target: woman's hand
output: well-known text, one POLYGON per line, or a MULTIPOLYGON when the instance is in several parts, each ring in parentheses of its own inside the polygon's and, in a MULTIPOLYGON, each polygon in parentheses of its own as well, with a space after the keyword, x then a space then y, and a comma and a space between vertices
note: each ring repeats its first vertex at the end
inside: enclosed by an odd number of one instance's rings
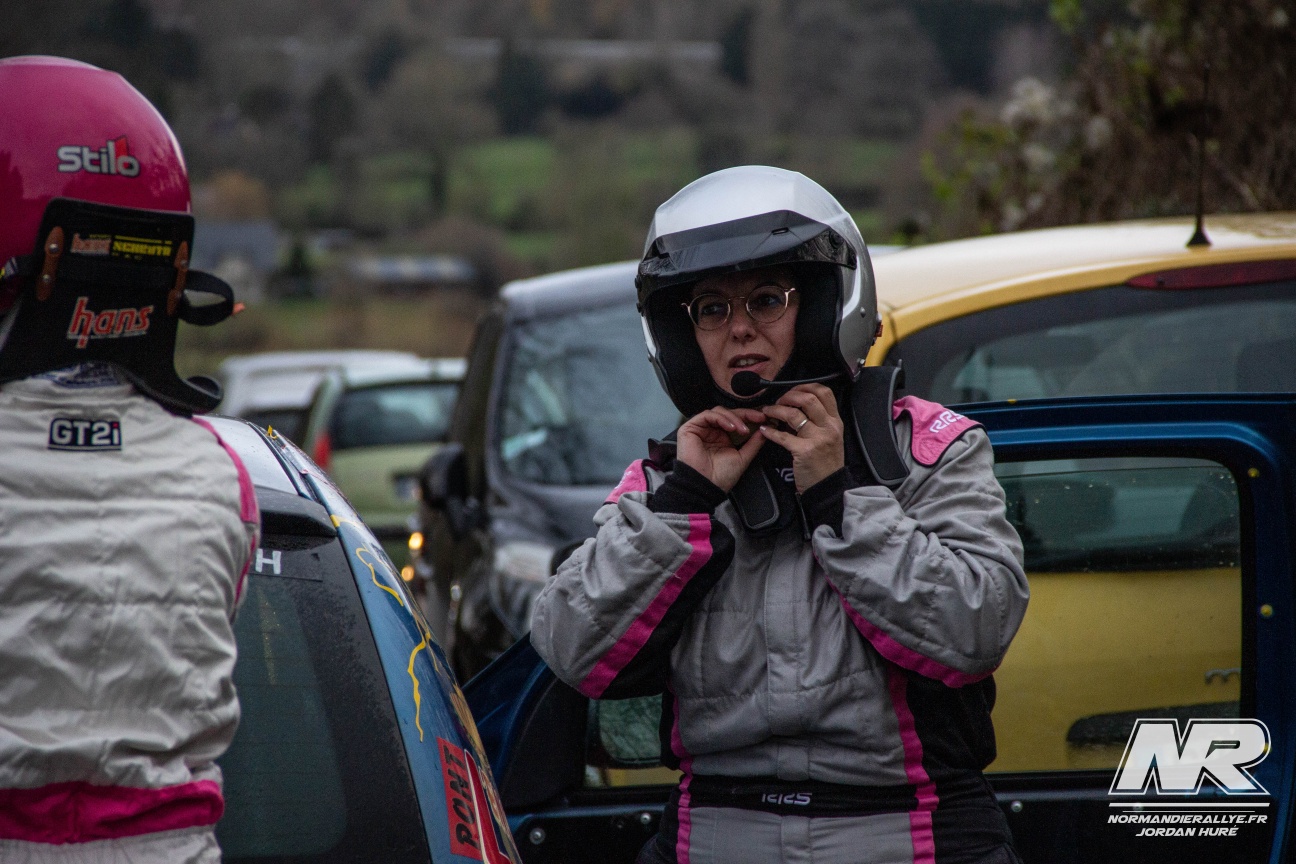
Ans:
POLYGON ((717 406, 693 417, 681 426, 677 434, 677 458, 704 476, 727 494, 731 490, 748 467, 765 441, 759 434, 753 434, 753 428, 766 420, 762 411, 741 408, 731 409, 717 406), (730 436, 748 436, 740 446, 736 446, 730 436))
POLYGON ((839 415, 833 391, 822 384, 802 384, 788 391, 774 404, 764 408, 765 417, 783 422, 790 431, 782 431, 767 424, 760 427, 761 435, 788 450, 792 457, 796 490, 799 494, 844 467, 843 423, 839 415))

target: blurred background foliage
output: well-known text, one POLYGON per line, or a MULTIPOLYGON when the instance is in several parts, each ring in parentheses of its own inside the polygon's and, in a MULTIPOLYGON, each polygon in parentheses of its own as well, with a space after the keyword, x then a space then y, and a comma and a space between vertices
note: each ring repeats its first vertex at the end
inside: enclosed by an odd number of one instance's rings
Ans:
POLYGON ((1003 104, 966 110, 936 133, 922 156, 922 168, 935 198, 928 235, 944 237, 1064 224, 1191 213, 1196 200, 1195 167, 1198 146, 1203 147, 1204 199, 1208 210, 1232 212, 1290 209, 1296 206, 1296 37, 1288 4, 1277 0, 1133 0, 1127 3, 1052 0, 1050 14, 1069 43, 1070 63, 1063 78, 1050 84, 1030 77, 1016 82, 1003 104))
POLYGON ((470 260, 481 274, 467 292, 484 303, 504 280, 572 266, 636 257, 654 208, 689 180, 721 167, 760 161, 802 171, 825 185, 852 211, 870 243, 919 242, 1032 226, 1192 212, 1195 135, 1205 139, 1205 201, 1213 211, 1296 207, 1296 50, 1292 0, 623 0, 22 0, 0 3, 0 55, 55 52, 121 71, 157 104, 173 125, 187 154, 199 220, 270 220, 289 238, 282 265, 298 274, 340 272, 343 255, 450 253, 470 260))

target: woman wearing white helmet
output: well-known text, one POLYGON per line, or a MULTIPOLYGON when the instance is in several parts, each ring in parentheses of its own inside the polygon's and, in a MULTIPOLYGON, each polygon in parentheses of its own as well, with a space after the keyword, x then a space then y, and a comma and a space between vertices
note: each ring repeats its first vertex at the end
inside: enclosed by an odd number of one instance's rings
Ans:
POLYGON ((863 360, 880 326, 867 250, 849 214, 823 188, 796 172, 748 165, 702 177, 659 207, 636 280, 650 357, 666 390, 688 420, 631 467, 595 518, 600 532, 567 560, 536 601, 531 640, 557 674, 593 699, 663 693, 663 762, 683 772, 658 834, 641 852, 640 862, 1008 862, 1017 861, 1003 816, 981 772, 994 759, 993 673, 1023 618, 1028 597, 1020 540, 1007 520, 988 439, 977 423, 914 397, 893 400, 893 370, 864 369, 863 360))

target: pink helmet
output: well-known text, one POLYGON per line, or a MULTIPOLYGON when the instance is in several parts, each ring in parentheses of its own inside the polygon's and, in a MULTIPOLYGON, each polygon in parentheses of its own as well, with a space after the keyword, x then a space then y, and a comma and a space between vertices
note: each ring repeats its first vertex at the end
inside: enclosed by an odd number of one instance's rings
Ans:
POLYGON ((80 62, 55 57, 27 56, 0 60, 0 90, 6 120, 0 123, 0 383, 86 362, 112 363, 142 391, 177 413, 210 410, 221 398, 217 382, 197 376, 183 381, 175 371, 173 359, 178 322, 207 326, 225 319, 234 309, 232 289, 220 279, 188 268, 193 232, 188 178, 178 142, 159 112, 120 75, 80 62), (211 295, 205 303, 190 299, 197 293, 211 295))
POLYGON ((74 60, 44 56, 24 56, 0 59, 0 84, 6 121, 0 124, 0 266, 11 257, 33 253, 44 210, 52 198, 67 198, 121 207, 189 213, 191 191, 179 142, 155 107, 119 74, 74 60))

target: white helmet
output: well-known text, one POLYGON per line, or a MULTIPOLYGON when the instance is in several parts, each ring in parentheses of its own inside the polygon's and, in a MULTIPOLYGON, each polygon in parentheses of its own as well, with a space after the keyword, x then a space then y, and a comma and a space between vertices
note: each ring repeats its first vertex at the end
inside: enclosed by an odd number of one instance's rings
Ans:
POLYGON ((867 248, 851 216, 826 189, 799 173, 766 166, 743 166, 718 171, 690 183, 656 210, 635 281, 650 359, 666 392, 687 417, 718 404, 750 404, 773 398, 768 392, 752 400, 738 400, 716 387, 706 369, 689 319, 680 302, 689 285, 706 276, 779 264, 792 264, 801 297, 796 326, 796 349, 778 379, 791 380, 840 373, 854 380, 879 328, 874 280, 867 248))

